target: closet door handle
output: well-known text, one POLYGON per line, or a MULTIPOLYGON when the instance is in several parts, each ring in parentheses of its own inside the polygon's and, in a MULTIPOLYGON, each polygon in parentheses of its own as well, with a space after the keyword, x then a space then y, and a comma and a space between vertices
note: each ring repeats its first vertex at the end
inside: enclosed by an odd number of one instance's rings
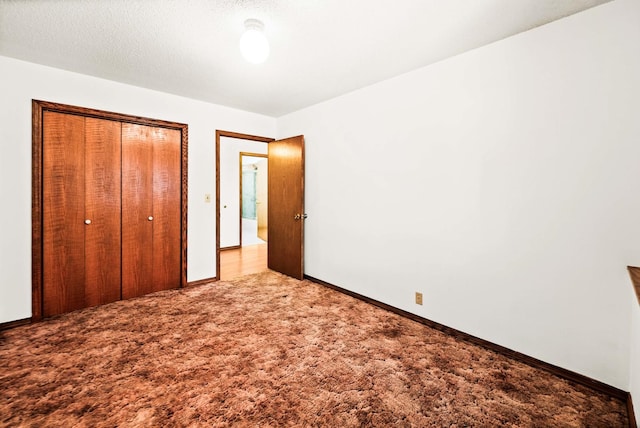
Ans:
POLYGON ((153 216, 149 216, 148 219, 148 221, 153 221, 153 216))
POLYGON ((83 222, 87 225, 90 225, 91 224, 91 220, 89 219, 87 219, 83 222))

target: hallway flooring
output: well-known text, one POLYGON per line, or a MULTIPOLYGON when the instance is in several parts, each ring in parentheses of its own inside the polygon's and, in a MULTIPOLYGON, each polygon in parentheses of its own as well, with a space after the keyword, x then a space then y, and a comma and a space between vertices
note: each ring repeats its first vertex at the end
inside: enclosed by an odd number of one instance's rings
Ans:
POLYGON ((227 280, 253 273, 261 272, 267 270, 267 243, 245 246, 235 249, 221 251, 220 256, 220 280, 227 280))

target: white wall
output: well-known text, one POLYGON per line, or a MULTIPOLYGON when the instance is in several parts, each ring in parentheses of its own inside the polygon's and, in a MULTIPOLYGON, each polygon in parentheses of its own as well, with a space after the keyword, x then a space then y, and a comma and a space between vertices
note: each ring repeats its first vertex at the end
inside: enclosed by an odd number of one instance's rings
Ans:
MULTIPOLYGON (((239 228, 240 230, 240 198, 239 196, 240 184, 239 172, 240 152, 245 152, 259 154, 267 154, 268 150, 268 144, 262 142, 226 137, 220 137, 220 144, 220 248, 236 246, 240 245, 239 228)), ((254 134, 260 136, 269 137, 275 134, 271 133, 269 134, 254 134)))
POLYGON ((618 0, 585 12, 277 119, 279 136, 306 135, 306 186, 305 273, 323 280, 493 342, 628 390, 630 317, 627 265, 640 263, 640 84, 640 1, 618 0), (415 290, 424 293, 424 307, 413 303, 415 290))
POLYGON ((204 203, 205 192, 215 196, 215 130, 219 129, 258 135, 274 135, 276 121, 272 118, 153 91, 41 66, 0 56, 0 183, 2 206, 0 216, 0 322, 7 322, 31 317, 31 99, 37 99, 189 124, 188 272, 188 281, 215 277, 215 203, 204 203))

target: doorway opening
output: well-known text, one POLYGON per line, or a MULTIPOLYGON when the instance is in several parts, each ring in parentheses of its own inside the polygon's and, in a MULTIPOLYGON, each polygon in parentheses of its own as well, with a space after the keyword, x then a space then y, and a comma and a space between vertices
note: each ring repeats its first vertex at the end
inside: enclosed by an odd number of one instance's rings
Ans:
POLYGON ((229 279, 247 274, 260 272, 267 269, 268 247, 268 199, 267 195, 268 175, 268 142, 274 140, 270 138, 222 131, 216 131, 216 190, 217 194, 216 223, 217 244, 216 261, 218 279, 229 279))
POLYGON ((240 200, 240 226, 239 231, 241 247, 252 245, 265 244, 268 239, 268 155, 244 152, 240 152, 240 178, 239 176, 240 190, 239 194, 240 200))
MULTIPOLYGON (((216 135, 216 279, 232 279, 221 267, 221 252, 228 254, 238 249, 243 254, 247 248, 264 248, 266 266, 257 271, 251 272, 235 270, 234 275, 253 273, 267 268, 298 279, 304 279, 304 219, 308 218, 304 211, 304 136, 300 135, 276 141, 270 138, 217 130, 216 135), (242 172, 242 161, 238 161, 241 152, 268 156, 268 188, 267 227, 266 244, 242 246, 242 191, 240 187, 242 172), (227 169, 228 165, 235 169, 230 174, 227 169), (223 183, 238 183, 235 187, 223 183), (224 178, 228 176, 235 177, 230 180, 224 178), (249 148, 245 148, 249 144, 254 144, 249 148)), ((236 256, 235 266, 241 269, 245 268, 245 262, 236 256)), ((253 208, 251 203, 244 217, 253 217, 253 208)), ((257 211, 261 208, 256 203, 255 208, 256 224, 260 220, 257 211)), ((252 188, 253 183, 245 185, 252 188)))

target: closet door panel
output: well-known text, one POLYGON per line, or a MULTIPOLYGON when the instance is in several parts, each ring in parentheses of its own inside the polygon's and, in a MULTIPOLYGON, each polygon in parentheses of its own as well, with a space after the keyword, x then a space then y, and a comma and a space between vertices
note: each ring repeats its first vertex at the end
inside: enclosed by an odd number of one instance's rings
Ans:
POLYGON ((84 245, 85 231, 84 214, 85 179, 84 172, 84 117, 53 112, 44 112, 43 120, 43 195, 43 316, 50 316, 86 307, 84 245))
POLYGON ((86 219, 91 223, 86 225, 85 246, 86 279, 87 289, 87 306, 99 305, 119 300, 121 296, 120 288, 121 280, 121 147, 120 141, 121 127, 120 122, 91 118, 86 118, 85 127, 85 203, 86 219))
POLYGON ((152 198, 153 180, 153 158, 152 127, 126 123, 122 123, 122 298, 127 299, 154 291, 153 276, 153 202, 152 198))
POLYGON ((154 240, 153 263, 154 267, 153 272, 154 284, 157 290, 169 289, 180 287, 181 250, 181 131, 161 128, 156 128, 154 132, 153 181, 154 219, 153 224, 154 240))

